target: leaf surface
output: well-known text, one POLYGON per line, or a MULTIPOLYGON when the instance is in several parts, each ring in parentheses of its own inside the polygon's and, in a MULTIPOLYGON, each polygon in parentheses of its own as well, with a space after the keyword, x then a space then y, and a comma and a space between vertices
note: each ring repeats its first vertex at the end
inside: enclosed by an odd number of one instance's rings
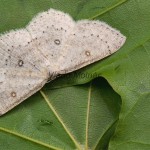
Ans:
POLYGON ((85 19, 98 19, 106 22, 113 27, 121 31, 127 38, 127 42, 118 52, 111 56, 71 74, 62 77, 48 84, 38 93, 33 96, 4 116, 0 118, 0 149, 8 150, 19 149, 21 148, 25 150, 30 149, 37 149, 41 150, 50 149, 65 149, 69 150, 74 149, 94 149, 92 150, 106 149, 109 142, 109 150, 146 150, 150 149, 150 88, 150 29, 150 2, 146 0, 91 0, 36 0, 38 1, 30 0, 23 1, 17 0, 0 0, 0 32, 2 33, 11 29, 16 29, 24 26, 39 12, 52 8, 58 9, 68 13, 76 20, 85 19), (112 135, 111 142, 108 141, 112 135), (104 78, 99 78, 93 79, 100 76, 104 78), (119 121, 117 122, 119 114, 119 121), (121 96, 122 104, 120 100, 121 96), (114 135, 114 130, 116 130, 114 135))

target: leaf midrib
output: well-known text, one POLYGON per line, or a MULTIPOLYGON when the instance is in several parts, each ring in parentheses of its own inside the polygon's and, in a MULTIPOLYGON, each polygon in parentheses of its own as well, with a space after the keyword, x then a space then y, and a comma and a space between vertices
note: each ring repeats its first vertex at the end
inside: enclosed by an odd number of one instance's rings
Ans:
POLYGON ((81 149, 80 145, 75 138, 68 129, 66 125, 64 123, 62 119, 57 112, 50 102, 50 100, 45 94, 42 90, 40 92, 46 102, 51 110, 54 114, 65 130, 69 136, 72 140, 74 144, 75 144, 78 149, 78 150, 82 150, 82 147, 81 149))

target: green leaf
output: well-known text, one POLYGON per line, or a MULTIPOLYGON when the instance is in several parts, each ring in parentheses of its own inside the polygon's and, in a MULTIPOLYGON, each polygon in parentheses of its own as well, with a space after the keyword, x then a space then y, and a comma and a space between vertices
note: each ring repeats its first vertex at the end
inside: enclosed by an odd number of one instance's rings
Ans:
POLYGON ((74 73, 62 77, 46 85, 41 92, 36 94, 17 107, 7 114, 0 118, 0 149, 7 150, 20 149, 37 149, 41 150, 48 149, 65 149, 69 150, 76 149, 80 149, 106 150, 109 142, 108 149, 113 150, 149 150, 150 148, 150 87, 150 29, 149 31, 150 23, 150 2, 146 0, 85 0, 28 0, 24 1, 16 0, 0 0, 0 33, 10 30, 24 27, 36 13, 52 8, 58 9, 68 13, 76 20, 83 19, 98 19, 106 22, 121 31, 127 38, 126 44, 115 54, 103 60, 93 64, 74 73), (98 78, 93 81, 90 80, 100 76, 104 78, 98 78), (119 97, 113 90, 113 89, 121 96, 119 97), (119 98, 121 97, 122 101, 122 105, 119 98), (117 122, 119 114, 119 121, 117 122), (120 110, 120 104, 121 106, 121 113, 120 110), (116 130, 114 135, 114 130, 116 130), (109 144, 110 137, 111 139, 109 144))
POLYGON ((80 149, 89 147, 92 149, 94 149, 107 146, 108 141, 100 143, 102 139, 107 135, 109 140, 110 135, 106 133, 111 127, 118 118, 118 114, 120 109, 120 97, 115 93, 104 79, 98 79, 93 82, 86 84, 82 86, 76 86, 50 90, 45 90, 33 96, 28 100, 3 117, 0 118, 0 148, 9 150, 10 149, 18 149, 21 144, 25 150, 29 149, 39 149, 44 150, 49 148, 60 149, 80 149), (11 143, 11 146, 8 146, 8 143, 11 143))

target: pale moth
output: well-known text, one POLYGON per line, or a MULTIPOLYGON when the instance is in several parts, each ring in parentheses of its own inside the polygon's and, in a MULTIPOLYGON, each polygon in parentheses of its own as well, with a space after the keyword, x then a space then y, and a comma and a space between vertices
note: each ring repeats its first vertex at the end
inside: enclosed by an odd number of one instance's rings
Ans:
POLYGON ((118 30, 114 29, 105 23, 100 21, 95 21, 83 20, 75 22, 69 15, 62 12, 53 9, 49 9, 48 11, 40 13, 35 17, 32 20, 25 28, 12 31, 8 32, 4 34, 0 35, 0 115, 4 114, 32 95, 43 87, 48 81, 48 80, 52 80, 58 76, 58 75, 68 73, 74 71, 99 60, 112 54, 118 50, 125 43, 126 37, 119 32, 118 30))

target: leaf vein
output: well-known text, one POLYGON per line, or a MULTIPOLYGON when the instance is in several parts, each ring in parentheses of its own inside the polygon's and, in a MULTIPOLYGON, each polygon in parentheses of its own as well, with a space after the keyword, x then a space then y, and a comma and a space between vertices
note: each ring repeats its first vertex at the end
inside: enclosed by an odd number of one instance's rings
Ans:
POLYGON ((109 7, 103 11, 96 15, 88 19, 92 19, 91 20, 96 18, 106 13, 119 6, 128 1, 129 0, 122 0, 117 3, 109 7))
POLYGON ((47 144, 32 138, 26 136, 22 134, 20 134, 18 133, 5 128, 0 127, 0 130, 4 132, 12 135, 18 137, 29 141, 40 145, 51 149, 62 150, 58 148, 57 148, 53 146, 51 146, 47 144))

